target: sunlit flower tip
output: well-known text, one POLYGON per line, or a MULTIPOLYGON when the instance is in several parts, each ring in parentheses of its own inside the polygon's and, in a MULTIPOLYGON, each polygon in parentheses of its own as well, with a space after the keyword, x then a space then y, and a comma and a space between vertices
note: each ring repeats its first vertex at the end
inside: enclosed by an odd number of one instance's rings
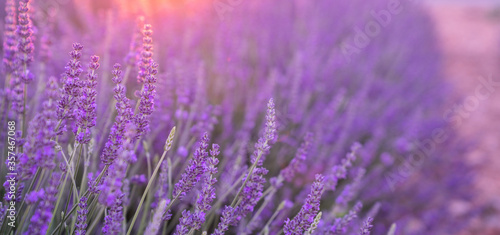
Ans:
POLYGON ((95 55, 94 55, 92 56, 91 57, 91 62, 89 66, 90 69, 93 70, 97 70, 99 67, 100 66, 98 62, 99 60, 99 56, 95 55))
POLYGON ((122 82, 123 78, 121 75, 122 73, 121 69, 121 65, 119 63, 115 63, 113 67, 113 69, 111 73, 113 75, 112 79, 113 83, 118 84, 120 84, 122 82))
POLYGON ((175 135, 176 127, 174 126, 171 130, 169 135, 166 141, 164 149, 165 151, 169 151, 171 149, 175 135))
POLYGON ((275 139, 276 131, 276 122, 275 107, 274 100, 271 98, 268 103, 267 107, 266 122, 265 135, 266 133, 266 139, 271 141, 275 139))

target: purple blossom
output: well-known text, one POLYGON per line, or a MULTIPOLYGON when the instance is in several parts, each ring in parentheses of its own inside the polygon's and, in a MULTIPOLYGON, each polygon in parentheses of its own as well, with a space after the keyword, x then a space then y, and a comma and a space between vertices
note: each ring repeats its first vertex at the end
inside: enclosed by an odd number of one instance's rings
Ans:
POLYGON ((73 49, 70 53, 71 60, 67 64, 65 68, 66 70, 63 76, 63 86, 61 90, 61 98, 58 103, 57 115, 59 120, 70 119, 74 117, 74 113, 76 110, 76 104, 77 100, 80 96, 81 92, 81 87, 82 85, 79 77, 83 71, 81 67, 81 63, 80 61, 81 55, 82 45, 78 43, 73 43, 73 49))
POLYGON ((19 5, 18 12, 19 10, 18 20, 18 24, 17 33, 19 41, 18 46, 18 60, 20 64, 20 70, 19 75, 22 81, 27 84, 31 82, 34 76, 32 72, 28 68, 31 63, 33 59, 34 46, 32 40, 32 32, 33 34, 32 23, 30 17, 30 0, 19 0, 19 5))
POLYGON ((362 235, 369 235, 372 228, 373 226, 372 224, 373 220, 374 219, 369 217, 363 224, 363 225, 360 229, 360 230, 359 234, 362 235))
POLYGON ((116 158, 123 144, 123 140, 126 126, 130 123, 133 113, 130 103, 130 101, 126 96, 125 86, 121 85, 122 80, 121 71, 121 65, 115 64, 112 72, 113 76, 112 80, 116 84, 114 90, 114 97, 116 101, 116 105, 115 105, 117 113, 115 120, 101 156, 101 161, 105 164, 111 164, 116 158))
POLYGON ((219 149, 219 145, 213 144, 210 152, 210 156, 207 160, 207 167, 205 177, 203 182, 201 195, 198 197, 197 204, 197 209, 200 211, 209 211, 211 208, 211 204, 215 197, 215 188, 214 186, 217 181, 215 177, 217 173, 217 164, 220 162, 217 158, 220 152, 219 149))
MULTIPOLYGON (((235 208, 233 215, 234 217, 232 221, 232 225, 236 225, 239 222, 249 213, 253 212, 254 208, 257 204, 261 198, 263 193, 264 185, 266 182, 265 176, 268 172, 268 170, 262 167, 257 167, 249 177, 250 177, 242 191, 239 197, 240 203, 235 208)), ((246 178, 242 179, 245 180, 246 178)))
POLYGON ((25 195, 25 200, 27 204, 33 204, 37 203, 40 199, 44 197, 45 193, 45 190, 43 189, 39 189, 41 190, 35 191, 30 192, 25 195))
POLYGON ((341 218, 336 218, 333 224, 325 233, 332 234, 342 234, 346 232, 348 226, 352 221, 358 217, 357 213, 358 214, 362 207, 362 203, 358 202, 357 202, 351 210, 345 215, 341 218))
POLYGON ((87 222, 87 216, 88 212, 87 205, 87 197, 81 197, 78 206, 79 208, 77 212, 77 220, 75 226, 75 234, 78 235, 84 235, 86 234, 87 222))
POLYGON ((145 24, 142 32, 143 34, 142 49, 141 54, 141 58, 139 62, 138 81, 139 82, 141 83, 146 82, 147 78, 150 73, 149 71, 152 66, 153 49, 152 30, 152 26, 149 24, 145 24))
POLYGON ((16 1, 12 0, 7 0, 5 3, 5 10, 6 14, 5 16, 3 46, 3 62, 5 70, 7 75, 11 75, 16 69, 16 54, 17 50, 16 25, 17 24, 16 17, 16 1))
POLYGON ((21 169, 21 176, 23 179, 27 179, 33 176, 38 167, 51 170, 56 166, 55 161, 56 154, 55 149, 55 142, 52 140, 56 137, 57 117, 55 101, 59 95, 57 94, 58 86, 56 79, 51 76, 46 91, 48 100, 43 102, 43 111, 35 115, 30 125, 24 146, 24 153, 20 153, 19 162, 21 169))
POLYGON ((331 173, 327 176, 326 181, 326 186, 328 189, 335 190, 336 187, 339 180, 344 179, 347 177, 347 171, 351 166, 352 168, 353 163, 356 159, 356 155, 357 151, 362 147, 359 143, 354 143, 351 147, 351 152, 348 153, 344 159, 342 159, 340 164, 333 167, 331 173))
POLYGON ((185 210, 182 214, 182 218, 180 219, 180 223, 177 227, 176 234, 186 234, 190 230, 196 229, 200 229, 202 224, 205 222, 205 213, 211 209, 211 204, 215 197, 215 190, 214 185, 218 180, 214 177, 217 173, 217 169, 216 167, 219 161, 216 157, 217 157, 219 153, 219 147, 217 144, 213 144, 210 153, 210 157, 206 161, 206 171, 203 184, 201 193, 197 200, 196 209, 194 213, 185 210))
POLYGON ((365 169, 361 168, 358 172, 353 182, 345 186, 345 187, 338 197, 336 198, 335 202, 335 206, 346 207, 349 202, 353 199, 359 189, 360 185, 360 182, 364 176, 366 171, 365 169))
POLYGON ((313 140, 313 134, 309 132, 308 132, 305 137, 303 142, 297 152, 296 155, 285 169, 283 169, 280 173, 286 181, 290 182, 294 179, 293 178, 297 172, 301 172, 304 167, 305 162, 313 140))
POLYGON ((233 208, 229 206, 225 206, 225 208, 223 209, 219 224, 218 223, 217 227, 212 234, 213 235, 224 235, 225 233, 229 228, 229 226, 233 219, 234 208, 233 208))
POLYGON ((312 186, 310 194, 307 197, 306 201, 297 215, 291 220, 289 218, 285 221, 285 225, 283 230, 286 235, 297 235, 302 234, 309 229, 309 227, 314 221, 314 217, 318 214, 320 207, 320 202, 324 189, 324 177, 321 175, 316 175, 315 180, 312 186))
POLYGON ((180 219, 179 218, 179 223, 176 227, 176 231, 175 231, 174 235, 183 235, 188 234, 189 230, 189 228, 193 226, 196 222, 195 223, 196 218, 194 218, 194 214, 192 213, 188 210, 184 210, 180 219))
POLYGON ((123 213, 122 200, 123 194, 119 195, 108 209, 108 214, 104 219, 104 225, 101 231, 102 231, 103 234, 120 234, 122 231, 122 227, 121 225, 124 218, 123 217, 123 213))
POLYGON ((167 205, 167 201, 164 199, 162 200, 161 200, 153 216, 152 220, 146 229, 145 233, 144 234, 152 235, 156 235, 160 229, 160 227, 162 220, 162 216, 165 211, 167 205))
POLYGON ((50 221, 52 218, 52 211, 55 205, 57 199, 58 189, 61 177, 61 173, 55 172, 50 177, 48 186, 45 189, 45 193, 43 198, 35 211, 34 215, 30 218, 30 226, 25 234, 45 234, 48 228, 50 221))
POLYGON ((138 139, 149 131, 150 117, 154 110, 154 102, 156 94, 156 76, 158 72, 157 67, 158 69, 158 64, 151 62, 150 67, 148 67, 148 72, 145 77, 142 90, 140 94, 141 98, 139 102, 139 113, 134 116, 134 121, 138 128, 138 130, 135 138, 138 139))
POLYGON ((91 134, 90 129, 96 125, 96 99, 97 93, 96 89, 97 85, 97 76, 96 71, 99 67, 99 57, 95 55, 91 57, 91 61, 89 65, 89 71, 87 75, 87 80, 82 81, 81 95, 77 102, 77 108, 76 121, 78 129, 76 139, 79 143, 83 144, 87 144, 90 140, 90 136, 91 134))
POLYGON ((208 154, 207 149, 209 140, 208 133, 205 133, 202 137, 198 144, 197 148, 193 155, 193 158, 189 162, 189 164, 178 183, 175 184, 173 191, 173 197, 175 198, 182 199, 195 185, 200 180, 202 175, 207 171, 206 164, 208 154))

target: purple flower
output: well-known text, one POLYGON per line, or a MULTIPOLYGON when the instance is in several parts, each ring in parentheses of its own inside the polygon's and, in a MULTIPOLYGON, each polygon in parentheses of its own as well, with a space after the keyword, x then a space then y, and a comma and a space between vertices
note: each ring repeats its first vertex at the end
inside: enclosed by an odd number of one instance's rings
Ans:
POLYGON ((56 137, 57 117, 55 102, 57 95, 58 86, 55 78, 51 76, 46 90, 47 98, 49 99, 43 102, 43 111, 35 115, 30 125, 24 146, 24 151, 19 158, 19 163, 21 170, 21 179, 27 179, 33 176, 33 175, 39 167, 51 170, 56 166, 55 161, 56 152, 55 151, 55 142, 52 140, 56 137))
POLYGON ((25 234, 44 234, 47 232, 48 226, 52 217, 52 211, 55 205, 57 199, 58 189, 61 177, 61 173, 56 172, 51 175, 48 186, 45 189, 45 194, 30 220, 30 226, 25 234))
POLYGON ((219 149, 219 145, 213 143, 210 153, 210 158, 207 159, 207 166, 206 173, 203 184, 201 194, 198 198, 197 203, 197 209, 200 211, 209 211, 211 208, 211 204, 215 197, 215 190, 214 186, 217 181, 215 177, 217 173, 217 164, 220 162, 217 158, 220 152, 219 149))
POLYGON ((138 130, 135 138, 138 139, 142 136, 149 131, 150 117, 154 110, 154 102, 156 94, 156 76, 158 72, 157 67, 158 69, 158 64, 152 62, 145 77, 142 90, 140 94, 141 98, 139 102, 139 113, 134 116, 134 121, 138 128, 138 130))
POLYGON ((119 234, 122 232, 122 228, 123 214, 122 200, 123 194, 119 195, 108 209, 108 214, 104 219, 104 225, 101 231, 102 231, 103 234, 109 234, 113 235, 115 234, 119 234))
POLYGON ((271 97, 267 105, 266 122, 265 124, 264 135, 260 137, 258 141, 255 145, 255 149, 251 161, 253 165, 257 160, 256 166, 262 166, 266 155, 269 151, 271 147, 271 145, 274 141, 276 137, 276 118, 275 113, 274 102, 271 97))
POLYGON ((76 121, 78 129, 76 139, 79 143, 83 144, 87 144, 90 140, 90 136, 91 134, 90 129, 96 125, 96 99, 97 93, 96 89, 97 85, 97 76, 96 71, 99 67, 99 57, 95 55, 91 57, 91 62, 89 65, 89 71, 87 76, 87 80, 82 81, 81 95, 77 102, 77 108, 76 121))
POLYGON ((291 182, 296 173, 301 171, 303 168, 306 159, 310 148, 312 143, 313 135, 313 134, 309 132, 306 135, 303 142, 297 152, 296 155, 285 169, 283 169, 280 173, 286 181, 291 182))
POLYGON ((81 92, 80 90, 82 85, 79 77, 83 71, 81 67, 81 63, 80 61, 81 55, 82 45, 78 43, 73 43, 73 50, 70 54, 71 60, 67 64, 65 68, 66 70, 63 76, 63 86, 61 90, 61 98, 58 103, 58 107, 57 114, 59 120, 69 119, 74 117, 74 113, 76 110, 76 103, 79 97, 81 92))
POLYGON ((362 207, 362 203, 358 202, 357 202, 351 210, 345 215, 341 218, 339 218, 335 219, 334 224, 330 227, 328 231, 324 231, 327 233, 332 234, 341 234, 345 233, 350 222, 357 218, 357 214, 358 214, 362 207))
POLYGON ((215 196, 215 190, 214 185, 218 180, 214 177, 216 173, 217 175, 217 170, 216 166, 219 162, 217 158, 216 158, 220 152, 219 151, 219 147, 217 144, 213 144, 210 153, 210 157, 206 161, 206 171, 203 184, 201 193, 197 200, 196 209, 194 213, 185 210, 182 214, 182 218, 180 220, 181 223, 177 226, 176 234, 185 234, 191 229, 200 229, 202 224, 205 222, 205 213, 211 209, 211 204, 215 196))
POLYGON ((217 227, 212 234, 213 235, 224 235, 225 233, 229 228, 229 226, 233 218, 234 209, 233 208, 229 206, 225 206, 224 211, 223 209, 222 213, 219 224, 218 223, 217 227))
POLYGON ((120 71, 121 65, 116 63, 112 72, 113 76, 112 80, 116 84, 114 90, 114 97, 116 101, 116 105, 115 105, 117 113, 116 117, 107 141, 103 150, 101 157, 101 161, 105 164, 111 164, 116 158, 123 144, 124 135, 126 126, 130 123, 133 113, 130 103, 130 100, 126 97, 126 93, 125 88, 121 83, 122 82, 121 69, 120 71))
POLYGON ((142 43, 143 45, 141 53, 141 58, 139 62, 138 82, 142 83, 146 81, 149 73, 150 67, 152 66, 153 48, 152 32, 152 27, 149 23, 144 25, 143 34, 143 41, 142 43))
POLYGON ((4 31, 3 48, 4 54, 3 59, 3 63, 5 67, 6 73, 8 75, 12 74, 16 69, 16 54, 17 50, 16 25, 17 24, 16 17, 16 1, 12 0, 7 0, 5 3, 5 10, 6 14, 5 16, 4 31))
POLYGON ((326 181, 326 186, 328 189, 335 190, 337 184, 340 179, 345 179, 347 176, 347 171, 351 166, 352 168, 353 163, 356 159, 356 155, 357 151, 362 147, 359 143, 354 143, 351 147, 351 152, 348 153, 345 158, 341 160, 341 164, 339 165, 335 165, 332 169, 331 173, 327 176, 326 181))
POLYGON ((347 203, 353 199, 357 192, 358 192, 361 179, 364 177, 366 171, 364 168, 360 168, 358 172, 355 179, 354 178, 353 182, 345 186, 345 187, 339 196, 336 198, 335 203, 336 206, 345 207, 347 206, 347 203))
MULTIPOLYGON (((256 167, 251 176, 246 176, 251 178, 248 180, 239 197, 240 202, 235 208, 234 217, 232 221, 232 225, 235 225, 249 213, 253 212, 254 208, 257 204, 261 198, 263 193, 264 185, 266 182, 265 176, 268 172, 268 170, 262 167, 256 167)), ((246 178, 242 179, 245 180, 246 178)))
POLYGON ((189 164, 178 183, 176 183, 173 192, 173 197, 181 199, 190 191, 201 178, 207 169, 206 167, 206 163, 208 155, 207 149, 209 140, 208 133, 204 133, 200 141, 196 150, 193 155, 193 158, 189 162, 189 164))
POLYGON ((320 207, 320 202, 322 194, 324 190, 324 177, 321 175, 315 175, 315 181, 312 186, 310 194, 308 195, 305 203, 302 207, 298 214, 291 220, 289 218, 285 221, 285 225, 283 230, 286 235, 297 235, 302 234, 309 229, 310 225, 314 222, 314 217, 318 214, 320 207))
POLYGON ((182 213, 182 217, 179 219, 179 223, 176 227, 176 231, 175 231, 174 235, 184 235, 188 233, 189 232, 189 228, 195 223, 194 221, 195 219, 193 214, 188 210, 184 210, 182 213))
POLYGON ((127 131, 124 136, 124 141, 121 150, 118 154, 118 158, 111 164, 107 172, 107 176, 100 187, 101 194, 99 199, 100 203, 108 207, 112 207, 117 205, 119 200, 121 205, 124 194, 125 195, 123 191, 124 181, 126 174, 127 167, 131 158, 135 158, 133 150, 134 146, 133 137, 135 133, 135 129, 132 123, 127 126, 127 131))
POLYGON ((154 235, 158 234, 162 220, 162 216, 165 211, 167 205, 167 201, 164 199, 162 200, 161 200, 153 216, 152 220, 146 229, 145 233, 143 234, 154 235))
POLYGON ((30 17, 30 6, 29 8, 30 0, 21 0, 19 2, 19 6, 18 11, 19 11, 18 20, 18 24, 17 33, 19 41, 18 46, 18 60, 20 64, 19 70, 20 68, 19 76, 24 83, 29 84, 33 79, 34 75, 30 71, 28 67, 33 60, 34 46, 32 40, 32 34, 33 32, 32 27, 32 23, 30 17))
POLYGON ((78 206, 79 208, 77 212, 77 220, 75 226, 75 234, 78 235, 84 235, 86 234, 87 222, 86 223, 88 210, 87 207, 87 197, 81 197, 78 206))
POLYGON ((360 229, 360 230, 359 234, 362 235, 369 235, 372 228, 373 226, 372 224, 373 220, 374 219, 369 217, 363 224, 363 225, 360 229))
POLYGON ((44 197, 45 193, 45 190, 43 189, 38 190, 40 191, 34 191, 30 192, 25 195, 25 200, 27 204, 33 204, 37 203, 40 199, 44 197))

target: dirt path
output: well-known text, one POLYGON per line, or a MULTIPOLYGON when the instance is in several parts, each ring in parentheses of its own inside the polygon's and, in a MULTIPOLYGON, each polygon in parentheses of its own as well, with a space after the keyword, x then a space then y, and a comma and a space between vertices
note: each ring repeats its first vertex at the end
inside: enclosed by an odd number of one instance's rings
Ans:
MULTIPOLYGON (((448 3, 430 4, 429 11, 435 22, 436 31, 438 35, 440 45, 444 54, 444 73, 449 81, 456 86, 459 97, 465 98, 470 95, 474 95, 474 89, 480 84, 478 77, 492 75, 495 80, 500 81, 500 16, 499 11, 490 6, 474 6, 448 3)), ((489 234, 500 234, 500 97, 500 87, 497 87, 491 97, 480 102, 478 108, 471 112, 471 116, 459 127, 459 133, 461 137, 476 141, 477 145, 466 157, 477 170, 477 180, 476 185, 479 192, 480 198, 474 204, 488 205, 493 213, 484 213, 473 222, 473 234, 489 234)))

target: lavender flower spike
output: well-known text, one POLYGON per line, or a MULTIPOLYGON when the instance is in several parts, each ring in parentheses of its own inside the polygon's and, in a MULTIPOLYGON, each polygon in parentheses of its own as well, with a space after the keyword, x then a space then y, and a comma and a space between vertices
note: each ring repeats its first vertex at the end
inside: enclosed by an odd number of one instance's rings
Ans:
POLYGON ((220 152, 219 151, 219 145, 213 144, 210 153, 210 158, 208 158, 206 163, 207 165, 206 173, 203 184, 201 193, 197 200, 196 211, 192 213, 186 210, 182 214, 181 223, 177 227, 175 234, 180 235, 194 232, 194 230, 200 229, 202 224, 205 222, 205 213, 211 209, 211 204, 215 196, 215 190, 214 185, 217 181, 214 174, 217 174, 217 170, 216 166, 219 162, 217 158, 216 158, 220 152))
POLYGON ((154 102, 156 94, 156 87, 155 83, 157 82, 156 76, 158 72, 158 64, 152 62, 149 68, 148 73, 145 78, 143 88, 141 92, 141 98, 139 102, 139 113, 133 118, 138 128, 138 130, 135 138, 138 139, 143 135, 149 131, 149 125, 150 121, 149 119, 154 110, 154 102))
POLYGON ((322 215, 322 214, 321 210, 316 216, 314 219, 313 225, 312 223, 310 227, 304 234, 305 235, 310 235, 314 233, 317 228, 319 223, 320 223, 322 215))
POLYGON ((18 60, 20 64, 20 68, 21 70, 19 75, 23 82, 26 84, 30 83, 33 79, 33 75, 28 68, 33 59, 34 46, 32 40, 32 35, 33 31, 29 11, 30 13, 29 3, 30 5, 30 0, 20 0, 19 3, 19 9, 17 34, 19 38, 18 51, 18 60))
POLYGON ((369 235, 371 230, 373 226, 372 224, 373 220, 374 219, 369 217, 364 223, 362 227, 360 229, 360 233, 358 234, 363 235, 369 235))
POLYGON ((324 190, 324 177, 321 175, 316 175, 315 180, 312 186, 311 193, 307 197, 306 201, 299 212, 292 220, 288 219, 285 221, 285 225, 283 230, 286 235, 298 235, 302 234, 309 229, 309 228, 314 221, 314 217, 316 216, 319 211, 320 207, 320 201, 322 194, 324 190))
POLYGON ((80 61, 81 55, 82 45, 78 43, 73 43, 73 51, 70 52, 71 60, 67 64, 65 68, 66 70, 63 76, 63 86, 61 92, 62 93, 61 98, 58 103, 58 109, 57 111, 58 119, 63 120, 67 118, 74 118, 73 114, 76 107, 76 102, 80 94, 81 83, 79 77, 83 71, 81 67, 81 63, 80 61))
POLYGON ((233 208, 229 206, 225 206, 224 210, 222 211, 222 215, 219 223, 217 227, 212 234, 213 235, 224 235, 225 233, 229 228, 229 224, 231 223, 233 216, 234 210, 233 208))
POLYGON ((16 22, 17 24, 16 15, 16 1, 12 0, 7 0, 5 3, 5 11, 6 13, 4 26, 5 26, 4 32, 3 47, 4 52, 3 61, 5 68, 7 74, 12 74, 16 70, 15 59, 16 54, 17 50, 16 45, 17 44, 16 39, 16 22))
POLYGON ((57 200, 58 188, 61 176, 62 175, 58 172, 53 173, 49 181, 49 185, 45 188, 45 192, 44 197, 39 205, 36 210, 34 215, 31 217, 30 224, 29 228, 26 234, 44 234, 48 231, 48 226, 52 217, 52 211, 57 200))
POLYGON ((351 210, 345 215, 341 218, 337 218, 334 223, 334 224, 327 232, 330 234, 341 234, 345 233, 348 226, 350 222, 356 218, 358 213, 361 209, 362 208, 362 204, 361 202, 357 202, 351 210))
POLYGON ((234 217, 231 222, 235 226, 245 215, 253 211, 256 205, 262 196, 263 189, 266 182, 265 176, 268 172, 267 168, 262 167, 264 160, 270 149, 272 144, 276 138, 276 123, 275 108, 273 99, 271 98, 268 103, 267 107, 266 120, 264 135, 260 137, 258 141, 255 145, 255 150, 252 156, 251 161, 252 165, 249 170, 239 191, 232 202, 230 207, 234 207, 235 211, 233 215, 234 217))
POLYGON ((154 214, 151 222, 146 229, 145 233, 143 234, 154 235, 158 234, 158 233, 162 220, 162 216, 165 210, 167 205, 167 201, 164 199, 160 201, 159 205, 154 214))
POLYGON ((208 166, 207 167, 207 173, 205 177, 201 195, 197 201, 197 209, 201 211, 207 211, 211 209, 211 205, 210 205, 215 197, 215 190, 214 186, 217 181, 215 177, 217 173, 217 169, 216 167, 219 162, 217 158, 220 152, 219 149, 219 145, 213 143, 210 153, 210 157, 207 161, 208 166))
POLYGON ((112 80, 116 85, 114 89, 114 97, 117 102, 115 106, 117 111, 117 116, 115 117, 115 121, 113 125, 109 136, 104 148, 103 153, 101 156, 101 161, 105 164, 111 164, 116 158, 120 149, 123 144, 123 137, 125 133, 125 128, 131 121, 133 114, 131 106, 130 101, 126 96, 125 86, 121 85, 122 80, 121 71, 121 64, 115 64, 112 72, 113 76, 112 80))
POLYGON ((296 172, 300 171, 301 167, 305 164, 303 164, 306 159, 313 140, 313 134, 309 132, 305 135, 304 142, 303 142, 298 150, 296 155, 285 169, 282 170, 280 174, 286 182, 291 182, 296 173, 296 172))
POLYGON ((149 67, 151 66, 153 54, 152 27, 149 23, 144 25, 143 34, 143 47, 141 51, 141 58, 139 62, 139 66, 138 78, 137 78, 139 82, 144 83, 147 78, 149 67))
POLYGON ((77 221, 75 226, 76 230, 75 231, 75 235, 84 235, 86 234, 87 222, 86 223, 88 210, 87 207, 87 197, 81 197, 78 206, 79 208, 77 212, 77 221))
POLYGON ((78 109, 76 119, 78 128, 78 132, 76 138, 79 143, 84 144, 89 143, 91 135, 90 129, 96 125, 96 99, 97 93, 96 89, 97 85, 97 76, 96 71, 99 67, 99 57, 95 55, 91 57, 91 62, 89 65, 89 72, 87 76, 87 80, 82 82, 81 96, 77 102, 78 109))
POLYGON ((193 157, 189 162, 189 164, 178 183, 176 183, 173 192, 173 197, 175 198, 182 199, 195 185, 199 181, 206 170, 205 165, 208 155, 207 150, 209 140, 208 133, 205 133, 201 139, 195 152, 194 152, 193 157))

